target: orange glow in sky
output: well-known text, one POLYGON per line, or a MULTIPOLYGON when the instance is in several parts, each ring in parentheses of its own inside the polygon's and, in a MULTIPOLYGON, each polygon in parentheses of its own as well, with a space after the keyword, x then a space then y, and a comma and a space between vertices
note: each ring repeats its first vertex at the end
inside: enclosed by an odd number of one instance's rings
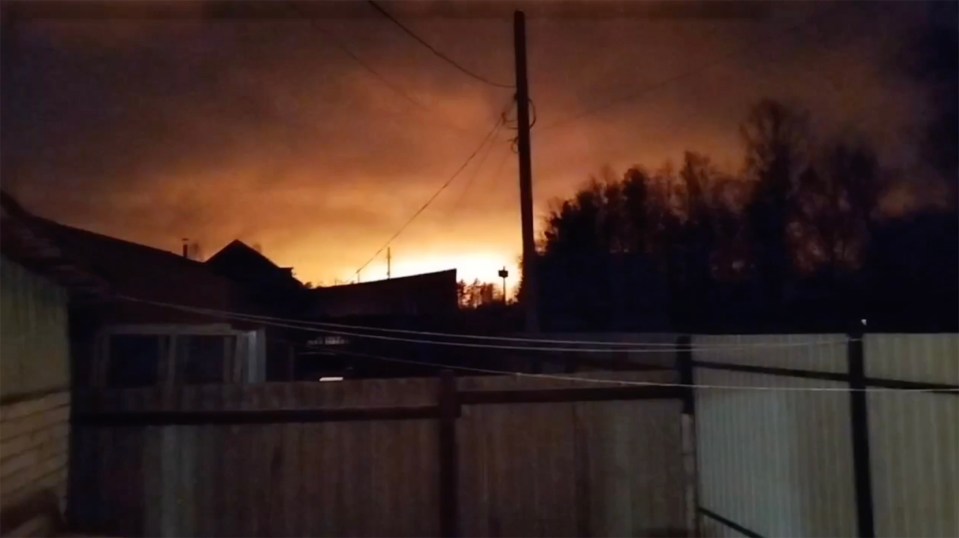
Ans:
MULTIPOLYGON (((206 257, 236 238, 259 246, 277 265, 294 267, 299 280, 327 285, 356 279, 355 272, 468 157, 512 95, 510 90, 487 87, 442 63, 373 12, 369 17, 306 21, 30 21, 17 28, 15 54, 3 90, 3 185, 37 214, 76 226, 178 252, 183 236, 198 241, 206 257), (396 88, 392 89, 337 48, 341 42, 396 88)), ((535 209, 538 227, 554 199, 566 196, 607 164, 618 174, 637 162, 653 169, 691 149, 711 155, 721 167, 739 167, 737 125, 752 102, 771 95, 809 108, 825 133, 854 129, 868 132, 885 155, 895 154, 915 117, 914 87, 889 75, 882 61, 912 15, 908 3, 851 7, 852 13, 794 33, 782 31, 821 7, 815 2, 782 3, 768 18, 691 20, 533 18, 528 22, 530 85, 537 121, 532 132, 535 209), (631 94, 631 100, 556 127, 550 123, 631 94), (764 42, 743 52, 744 43, 764 42)), ((393 276, 456 268, 461 279, 499 282, 496 272, 505 265, 511 271, 510 286, 517 284, 520 235, 516 155, 509 148, 514 131, 501 129, 494 143, 392 244, 393 276)), ((511 20, 416 18, 409 23, 439 49, 493 79, 511 81, 513 70, 511 20)), ((386 277, 385 251, 362 272, 363 281, 386 277)))

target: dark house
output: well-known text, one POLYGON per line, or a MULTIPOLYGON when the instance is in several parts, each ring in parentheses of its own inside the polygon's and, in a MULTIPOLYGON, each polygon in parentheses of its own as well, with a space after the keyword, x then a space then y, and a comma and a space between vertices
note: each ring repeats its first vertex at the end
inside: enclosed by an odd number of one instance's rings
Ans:
POLYGON ((285 311, 292 315, 298 314, 304 305, 304 285, 294 277, 292 268, 280 267, 255 249, 238 240, 234 240, 207 260, 205 264, 215 273, 231 280, 246 289, 250 299, 274 311, 285 311))
POLYGON ((238 240, 234 240, 203 263, 211 272, 229 280, 244 290, 245 296, 251 303, 252 308, 258 314, 281 318, 267 323, 264 329, 267 343, 266 353, 268 357, 266 376, 269 380, 289 379, 294 377, 295 348, 302 347, 309 333, 283 326, 281 319, 303 319, 308 301, 307 289, 293 275, 293 269, 279 266, 255 249, 238 240))
POLYGON ((312 319, 339 318, 395 318, 434 319, 455 314, 458 308, 456 269, 383 280, 311 289, 307 315, 312 319))
POLYGON ((263 311, 243 286, 214 272, 204 264, 174 253, 68 226, 32 215, 21 209, 11 197, 4 195, 4 210, 16 211, 20 228, 27 229, 36 237, 36 257, 48 250, 69 261, 58 264, 57 270, 74 279, 73 273, 92 276, 99 284, 97 297, 89 300, 71 302, 69 309, 71 352, 75 385, 98 387, 141 387, 179 384, 260 382, 267 379, 267 334, 262 324, 210 312, 259 313, 263 311))
POLYGON ((62 531, 70 445, 71 383, 71 344, 69 336, 69 304, 96 299, 110 292, 109 284, 101 278, 82 270, 51 241, 38 231, 33 218, 5 193, 0 190, 0 424, 0 444, 3 448, 0 474, 0 535, 31 536, 52 536, 62 531))
MULTIPOLYGON (((307 318, 312 321, 407 330, 456 331, 458 304, 456 270, 438 272, 362 283, 319 288, 307 291, 308 301, 305 313, 307 318)), ((355 330, 331 328, 327 333, 315 333, 305 342, 298 355, 295 376, 300 379, 312 379, 327 375, 342 375, 364 377, 399 375, 415 375, 430 371, 369 358, 375 356, 406 360, 443 362, 453 350, 433 345, 407 341, 417 339, 415 335, 404 336, 390 333, 380 333, 384 338, 358 337, 355 330)))

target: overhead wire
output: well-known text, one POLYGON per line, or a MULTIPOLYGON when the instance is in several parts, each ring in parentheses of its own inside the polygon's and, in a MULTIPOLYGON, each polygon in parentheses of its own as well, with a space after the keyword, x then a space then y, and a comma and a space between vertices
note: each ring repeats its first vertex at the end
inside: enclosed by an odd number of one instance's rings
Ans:
MULTIPOLYGON (((466 183, 462 191, 448 212, 450 214, 460 207, 467 194, 478 175, 482 165, 489 156, 492 150, 493 142, 502 140, 497 137, 495 132, 494 136, 488 147, 486 152, 472 174, 467 178, 466 183)), ((501 120, 497 133, 504 127, 509 128, 508 110, 512 107, 507 106, 500 114, 501 120)), ((508 155, 507 151, 492 173, 495 176, 501 169, 508 155)))
POLYGON ((400 236, 413 221, 428 208, 431 203, 460 175, 486 144, 489 139, 491 139, 500 126, 502 119, 498 116, 493 127, 488 131, 479 144, 470 154, 466 159, 457 169, 426 201, 423 205, 419 207, 381 247, 365 262, 355 271, 358 274, 381 254, 396 238, 400 236))
POLYGON ((202 314, 216 318, 258 323, 267 326, 300 330, 307 332, 373 340, 463 348, 545 352, 579 352, 602 353, 620 353, 630 351, 648 353, 674 353, 676 349, 647 349, 643 350, 629 349, 536 346, 506 345, 451 341, 372 334, 327 328, 323 328, 297 323, 282 322, 266 320, 239 313, 227 311, 201 308, 162 302, 141 300, 141 302, 197 314, 202 314))
POLYGON ((388 88, 413 105, 425 110, 429 108, 411 96, 401 88, 395 84, 355 53, 340 40, 329 32, 318 26, 312 18, 301 12, 295 3, 286 2, 286 5, 301 17, 306 19, 307 23, 316 31, 321 34, 332 43, 339 50, 345 55, 370 74, 376 78, 388 88))
POLYGON ((511 84, 505 84, 496 82, 476 73, 462 65, 432 45, 413 31, 380 5, 374 0, 367 0, 372 7, 413 39, 426 48, 436 56, 454 67, 458 70, 474 79, 494 87, 509 89, 516 87, 511 84))
MULTIPOLYGON (((514 119, 504 117, 504 122, 510 130, 517 131, 517 134, 509 139, 510 143, 510 149, 514 154, 518 154, 518 148, 519 136, 518 132, 519 128, 518 117, 514 119)), ((531 129, 537 124, 537 117, 535 104, 532 98, 528 98, 529 109, 531 114, 531 118, 528 129, 531 129)))
MULTIPOLYGON (((882 115, 869 115, 864 113, 876 108, 890 105, 882 101, 881 103, 863 107, 845 106, 841 108, 845 110, 856 110, 856 116, 863 118, 857 121, 857 126, 861 126, 864 122, 877 121, 882 121, 882 115)), ((839 85, 832 74, 825 71, 819 65, 809 68, 806 72, 819 76, 832 86, 834 90, 840 90, 839 85)), ((672 123, 680 123, 703 112, 697 108, 693 106, 684 108, 682 114, 671 118, 672 123)), ((752 71, 756 71, 776 61, 776 57, 766 57, 759 59, 758 65, 753 65, 747 68, 752 71)), ((605 145, 603 150, 614 153, 626 149, 628 145, 634 145, 636 141, 627 141, 627 144, 605 145)), ((825 48, 818 44, 821 51, 825 48)), ((847 101, 843 100, 844 105, 848 105, 847 101)), ((828 52, 827 48, 822 52, 828 52)), ((851 96, 855 97, 855 92, 851 96)))
MULTIPOLYGON (((689 384, 666 382, 605 379, 592 378, 584 376, 558 375, 554 374, 536 374, 506 370, 455 365, 439 362, 431 362, 364 354, 340 350, 335 353, 359 356, 381 360, 436 368, 437 367, 488 374, 535 378, 626 386, 668 387, 695 389, 757 390, 766 391, 809 392, 851 392, 855 391, 876 392, 948 393, 959 392, 959 388, 899 388, 877 387, 856 388, 850 387, 781 387, 746 385, 689 384)), ((145 303, 166 306, 226 319, 232 318, 244 321, 242 316, 234 314, 230 315, 211 314, 210 312, 225 312, 152 301, 141 300, 145 303)), ((346 333, 279 323, 264 323, 264 325, 285 328, 290 328, 320 334, 344 335, 346 333)), ((507 346, 492 346, 457 344, 463 347, 478 347, 494 349, 501 349, 507 346)), ((388 340, 411 341, 402 339, 383 337, 388 340)), ((650 350, 659 352, 666 351, 673 353, 677 350, 650 350)), ((444 344, 450 343, 432 341, 427 343, 444 344)), ((534 348, 519 348, 527 351, 534 348)), ((129 297, 121 297, 129 300, 129 297)))
POLYGON ((680 346, 674 343, 656 342, 618 342, 477 335, 383 328, 311 321, 250 314, 150 300, 120 295, 119 299, 217 317, 262 323, 266 325, 277 324, 289 328, 312 330, 335 335, 441 345, 515 350, 587 352, 674 352, 678 349, 702 350, 709 349, 737 350, 746 349, 772 349, 837 345, 844 345, 853 339, 848 338, 793 342, 748 342, 705 344, 691 344, 680 346), (361 331, 374 331, 423 337, 429 336, 454 339, 541 344, 558 344, 552 347, 508 346, 496 346, 492 344, 476 344, 460 342, 391 337, 365 333, 361 331), (572 347, 556 347, 559 345, 574 346, 610 346, 598 348, 572 347))
MULTIPOLYGON (((548 130, 563 126, 589 116, 597 114, 626 102, 634 100, 675 83, 686 79, 701 72, 721 65, 745 53, 753 52, 757 46, 765 42, 766 38, 751 41, 744 46, 737 48, 710 61, 664 79, 656 81, 635 90, 630 93, 608 101, 604 103, 587 108, 568 116, 542 126, 539 130, 548 130)), ((799 22, 789 26, 779 32, 794 32, 836 11, 842 5, 838 5, 829 8, 822 12, 813 14, 799 22)))
MULTIPOLYGON (((318 25, 314 19, 301 11, 295 3, 288 2, 284 4, 302 18, 318 33, 328 40, 342 53, 383 84, 383 86, 420 110, 434 114, 435 111, 412 96, 400 86, 392 81, 360 56, 354 52, 341 40, 318 25)), ((436 123, 462 134, 472 134, 472 132, 459 126, 444 121, 432 115, 425 117, 432 123, 436 123)))
MULTIPOLYGON (((475 180, 479 174, 475 172, 467 181, 459 196, 449 212, 451 213, 460 207, 475 180)), ((492 170, 492 172, 483 177, 496 177, 502 169, 511 152, 508 151, 503 151, 502 158, 492 170)))
POLYGON ((582 376, 551 374, 539 374, 515 371, 473 367, 391 357, 346 351, 337 351, 338 354, 395 363, 435 368, 440 367, 446 369, 493 375, 500 375, 527 378, 621 386, 658 387, 704 390, 747 390, 769 392, 813 392, 836 393, 863 392, 907 393, 958 393, 959 388, 932 388, 848 387, 795 387, 760 385, 731 385, 628 380, 605 379, 582 376))

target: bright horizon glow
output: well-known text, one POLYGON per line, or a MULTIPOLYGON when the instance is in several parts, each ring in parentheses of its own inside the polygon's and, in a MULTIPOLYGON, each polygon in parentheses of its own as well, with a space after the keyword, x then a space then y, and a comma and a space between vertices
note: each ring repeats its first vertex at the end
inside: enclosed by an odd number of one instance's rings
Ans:
MULTIPOLYGON (((471 282, 476 279, 501 285, 503 280, 498 276, 498 271, 505 266, 509 273, 507 284, 512 294, 513 285, 519 282, 518 254, 511 255, 493 251, 441 255, 435 253, 410 257, 402 259, 395 254, 392 263, 391 277, 396 278, 451 269, 457 269, 457 280, 471 282)), ((360 277, 361 282, 373 281, 387 279, 385 254, 361 272, 360 277)), ((347 282, 356 282, 356 273, 347 276, 341 274, 340 279, 347 282)))

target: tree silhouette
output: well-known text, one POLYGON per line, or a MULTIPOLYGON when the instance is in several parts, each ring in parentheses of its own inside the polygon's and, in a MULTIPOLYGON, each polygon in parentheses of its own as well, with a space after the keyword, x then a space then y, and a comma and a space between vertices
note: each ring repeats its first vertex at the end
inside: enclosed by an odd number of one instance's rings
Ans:
POLYGON ((959 57, 956 53, 959 48, 959 25, 955 24, 959 16, 959 4, 952 2, 937 2, 929 7, 929 20, 917 30, 909 45, 903 49, 905 53, 901 63, 907 73, 924 86, 928 104, 932 105, 919 148, 927 162, 941 177, 948 178, 954 188, 959 174, 959 84, 959 57))
POLYGON ((457 282, 457 291, 459 304, 461 308, 474 309, 490 305, 502 301, 502 293, 497 293, 495 284, 484 282, 475 279, 471 284, 461 280, 457 282))
POLYGON ((755 261, 762 286, 768 315, 773 315, 781 309, 782 294, 788 271, 790 255, 787 245, 787 219, 790 212, 790 196, 808 165, 810 139, 809 134, 808 114, 769 99, 758 102, 751 110, 740 129, 745 148, 745 177, 755 183, 754 195, 746 211, 754 243, 755 261))
POLYGON ((892 222, 881 221, 878 210, 887 174, 874 150, 863 141, 847 138, 814 144, 807 112, 765 99, 751 108, 740 129, 745 154, 743 168, 737 173, 721 170, 704 154, 687 151, 678 169, 668 163, 652 173, 637 165, 618 177, 607 167, 567 200, 553 202, 541 240, 538 265, 541 281, 540 309, 547 314, 579 329, 635 327, 678 330, 804 327, 813 330, 844 330, 867 311, 897 324, 908 315, 895 312, 913 301, 913 308, 923 308, 922 319, 936 320, 937 327, 957 325, 957 314, 942 315, 958 298, 923 280, 939 281, 953 272, 941 270, 941 264, 955 258, 959 236, 945 219, 892 222), (920 250, 923 261, 937 269, 926 269, 922 263, 898 264, 893 251, 871 245, 875 238, 897 244, 928 230, 937 247, 920 250), (923 291, 917 304, 906 293, 887 291, 899 280, 923 291), (889 302, 876 301, 875 292, 888 294, 889 302))

